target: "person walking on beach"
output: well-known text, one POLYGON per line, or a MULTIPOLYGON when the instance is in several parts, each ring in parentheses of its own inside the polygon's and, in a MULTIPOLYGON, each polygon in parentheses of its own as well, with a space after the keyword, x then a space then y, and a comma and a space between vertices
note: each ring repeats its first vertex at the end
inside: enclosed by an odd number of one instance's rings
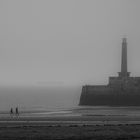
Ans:
POLYGON ((16 110, 15 114, 16 112, 16 116, 20 116, 19 115, 18 107, 17 106, 15 112, 16 110))
POLYGON ((10 113, 11 116, 13 116, 13 108, 11 108, 10 113))

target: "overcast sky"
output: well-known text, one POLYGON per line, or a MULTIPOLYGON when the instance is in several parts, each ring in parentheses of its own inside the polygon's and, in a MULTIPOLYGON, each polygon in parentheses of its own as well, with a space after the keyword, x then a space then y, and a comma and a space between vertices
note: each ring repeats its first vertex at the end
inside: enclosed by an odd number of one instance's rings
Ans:
POLYGON ((40 84, 49 85, 71 85, 94 84, 106 84, 108 81, 108 77, 113 75, 117 76, 117 72, 120 71, 121 53, 121 40, 125 35, 128 39, 128 69, 132 72, 132 76, 140 76, 140 0, 0 0, 0 85, 36 85, 40 84))

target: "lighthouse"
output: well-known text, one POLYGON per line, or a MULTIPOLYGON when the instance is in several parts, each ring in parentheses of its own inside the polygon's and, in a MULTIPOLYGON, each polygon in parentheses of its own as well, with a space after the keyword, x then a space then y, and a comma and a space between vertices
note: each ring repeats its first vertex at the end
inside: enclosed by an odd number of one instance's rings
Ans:
POLYGON ((128 39, 124 38, 122 40, 122 52, 121 65, 121 72, 119 72, 119 77, 124 78, 129 77, 130 76, 130 72, 127 71, 127 40, 128 39))
POLYGON ((119 72, 117 77, 115 76, 113 76, 109 77, 109 83, 106 85, 85 85, 82 87, 82 91, 80 99, 79 105, 98 106, 136 106, 140 106, 140 77, 131 77, 130 74, 127 69, 127 39, 125 38, 122 39, 121 64, 121 71, 119 72))

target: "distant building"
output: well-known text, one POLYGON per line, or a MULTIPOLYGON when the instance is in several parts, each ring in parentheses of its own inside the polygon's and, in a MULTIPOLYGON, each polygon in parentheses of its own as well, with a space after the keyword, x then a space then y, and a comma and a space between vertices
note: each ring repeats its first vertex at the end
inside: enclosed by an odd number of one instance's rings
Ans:
POLYGON ((108 106, 140 106, 140 77, 130 77, 130 72, 127 71, 127 42, 126 38, 123 38, 122 45, 122 53, 121 72, 118 73, 118 77, 109 77, 109 81, 108 85, 100 85, 96 86, 92 85, 87 85, 83 86, 79 105, 86 105, 99 106, 103 105, 108 106))

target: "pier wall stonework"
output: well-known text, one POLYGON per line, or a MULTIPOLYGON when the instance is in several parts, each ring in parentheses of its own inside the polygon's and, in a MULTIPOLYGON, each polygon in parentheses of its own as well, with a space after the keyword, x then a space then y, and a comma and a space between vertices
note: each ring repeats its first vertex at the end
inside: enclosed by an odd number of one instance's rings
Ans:
POLYGON ((82 90, 80 102, 79 104, 82 105, 94 105, 99 106, 97 105, 115 106, 130 106, 128 105, 135 106, 139 106, 140 104, 140 77, 130 77, 127 79, 121 79, 117 77, 110 77, 109 84, 107 85, 99 85, 95 86, 87 85, 82 87, 82 90))

